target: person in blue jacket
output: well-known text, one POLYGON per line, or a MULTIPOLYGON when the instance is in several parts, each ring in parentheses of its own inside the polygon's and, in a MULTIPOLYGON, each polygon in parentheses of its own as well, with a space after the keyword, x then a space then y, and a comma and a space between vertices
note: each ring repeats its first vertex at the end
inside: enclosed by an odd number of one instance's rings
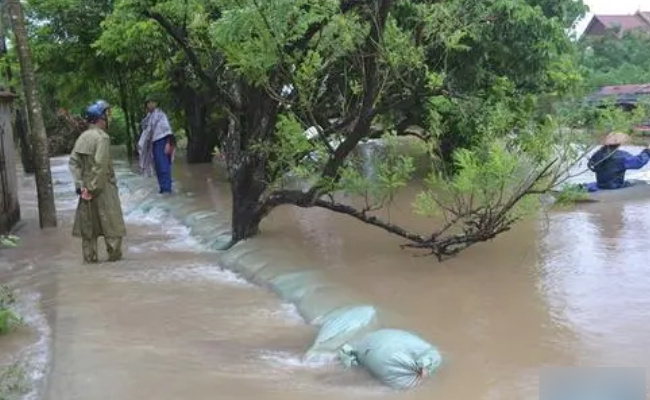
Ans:
POLYGON ((625 181, 625 174, 628 169, 639 169, 645 166, 650 160, 650 149, 646 148, 635 156, 626 151, 620 149, 619 147, 627 142, 629 138, 626 134, 618 132, 614 132, 607 135, 601 148, 592 155, 588 162, 588 168, 596 174, 596 188, 590 188, 591 192, 599 189, 610 190, 618 189, 631 186, 629 182, 625 181))

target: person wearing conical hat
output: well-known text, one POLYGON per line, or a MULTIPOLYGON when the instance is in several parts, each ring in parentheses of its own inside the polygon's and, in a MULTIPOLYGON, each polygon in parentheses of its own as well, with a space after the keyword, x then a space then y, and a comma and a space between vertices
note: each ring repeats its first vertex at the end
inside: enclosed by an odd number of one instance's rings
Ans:
POLYGON ((588 168, 596 174, 596 184, 598 189, 612 190, 630 186, 630 183, 625 181, 625 171, 632 169, 642 169, 650 160, 650 148, 646 148, 637 155, 633 155, 626 151, 620 149, 620 146, 629 142, 629 136, 624 133, 618 132, 611 132, 604 138, 601 148, 594 153, 589 160, 588 164, 588 168))

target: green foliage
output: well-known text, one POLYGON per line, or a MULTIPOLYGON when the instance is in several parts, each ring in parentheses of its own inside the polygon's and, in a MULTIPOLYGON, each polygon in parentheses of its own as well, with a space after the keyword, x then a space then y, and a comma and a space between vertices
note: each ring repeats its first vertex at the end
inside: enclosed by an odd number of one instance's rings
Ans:
POLYGON ((572 205, 576 203, 588 201, 589 197, 588 191, 583 187, 579 185, 571 184, 567 184, 562 186, 559 192, 555 196, 556 204, 560 206, 565 206, 572 205))
POLYGON ((650 35, 643 32, 626 32, 620 38, 617 32, 613 31, 600 37, 593 37, 585 38, 580 44, 580 59, 588 88, 592 89, 607 85, 638 84, 650 83, 650 54, 647 50, 650 46, 650 35))
POLYGON ((6 334, 21 323, 21 321, 12 310, 12 308, 15 304, 16 300, 12 291, 7 287, 3 285, 0 285, 0 335, 6 334))
POLYGON ((125 144, 126 142, 127 133, 126 129, 127 129, 124 111, 120 107, 116 107, 112 109, 112 114, 110 122, 108 129, 108 133, 111 139, 111 143, 114 145, 118 145, 125 144))
POLYGON ((14 235, 0 235, 0 246, 5 247, 17 247, 19 243, 20 239, 20 238, 14 235))
MULTIPOLYGON (((535 208, 538 194, 551 190, 583 148, 571 146, 602 130, 629 128, 631 119, 607 110, 594 112, 572 106, 574 92, 583 82, 584 74, 577 65, 597 70, 601 59, 587 59, 565 33, 585 10, 583 2, 571 0, 415 1, 342 2, 338 0, 188 0, 119 0, 106 5, 107 15, 81 35, 77 30, 91 22, 71 20, 79 0, 67 0, 58 7, 53 0, 38 0, 42 15, 52 12, 57 22, 39 34, 49 38, 67 23, 74 23, 79 40, 70 40, 66 48, 79 50, 74 60, 81 63, 86 79, 108 76, 112 95, 126 79, 130 96, 138 99, 151 90, 182 98, 166 105, 180 123, 188 109, 205 107, 210 118, 228 116, 231 130, 219 139, 218 152, 226 162, 231 180, 247 179, 245 187, 262 187, 256 206, 244 207, 265 215, 286 188, 289 178, 299 178, 308 189, 293 194, 293 204, 310 205, 339 190, 367 199, 360 214, 322 202, 318 205, 341 211, 394 232, 403 232, 366 218, 366 213, 386 205, 413 179, 417 164, 413 149, 404 149, 397 136, 416 135, 420 152, 428 155, 428 177, 413 206, 420 215, 443 217, 466 235, 467 242, 451 234, 443 246, 462 246, 494 237, 535 208), (368 155, 359 154, 359 144, 379 137, 384 146, 368 155), (86 60, 91 53, 97 55, 111 74, 100 75, 97 64, 86 60), (194 99, 197 92, 211 100, 184 104, 183 98, 194 99), (383 20, 380 5, 389 7, 383 20)), ((112 136, 119 140, 124 118, 116 111, 112 136)), ((444 228, 431 236, 442 241, 447 234, 444 228)), ((43 46, 42 54, 50 54, 51 47, 43 46)), ((441 254, 448 250, 430 247, 441 254)))
POLYGON ((414 157, 400 147, 398 139, 394 132, 389 132, 382 136, 383 142, 381 149, 373 149, 364 157, 357 158, 342 169, 340 182, 334 188, 365 199, 365 211, 377 210, 390 204, 399 190, 407 186, 415 170, 414 157), (364 162, 370 171, 361 167, 364 162))

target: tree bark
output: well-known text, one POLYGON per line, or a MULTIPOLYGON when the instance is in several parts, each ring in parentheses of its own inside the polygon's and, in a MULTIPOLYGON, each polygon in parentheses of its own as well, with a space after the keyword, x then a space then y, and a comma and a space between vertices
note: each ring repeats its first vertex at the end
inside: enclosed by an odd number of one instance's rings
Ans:
POLYGON ((259 226, 263 217, 261 206, 261 198, 267 186, 255 176, 254 166, 249 165, 242 165, 231 179, 232 205, 232 244, 251 238, 259 233, 259 226))
POLYGON ((131 114, 129 110, 127 90, 126 91, 126 86, 122 72, 118 70, 117 75, 118 87, 120 102, 120 106, 124 113, 125 119, 126 139, 126 143, 127 157, 130 162, 133 158, 133 145, 132 124, 131 114))
POLYGON ((33 153, 29 138, 28 127, 23 113, 20 107, 16 107, 15 114, 14 130, 18 139, 21 157, 21 161, 25 174, 35 174, 35 167, 33 153))
POLYGON ((8 0, 7 4, 15 37, 21 69, 21 74, 29 120, 31 128, 31 142, 34 152, 35 172, 39 213, 40 228, 56 227, 57 223, 56 212, 48 152, 47 139, 34 71, 27 33, 24 22, 24 18, 20 0, 8 0))
POLYGON ((189 164, 210 163, 212 159, 213 148, 218 142, 218 131, 224 127, 218 125, 212 128, 209 115, 214 105, 210 100, 211 94, 209 90, 198 90, 190 86, 187 79, 185 70, 183 65, 179 65, 172 73, 172 90, 175 95, 176 103, 184 112, 186 129, 187 129, 187 140, 186 159, 189 164))

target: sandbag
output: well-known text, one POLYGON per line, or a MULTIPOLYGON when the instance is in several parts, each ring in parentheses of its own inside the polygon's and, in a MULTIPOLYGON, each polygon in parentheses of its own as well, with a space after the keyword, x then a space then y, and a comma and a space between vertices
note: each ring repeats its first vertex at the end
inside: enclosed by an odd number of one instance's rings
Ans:
POLYGON ((244 278, 248 280, 259 270, 265 267, 269 262, 268 258, 260 254, 261 250, 259 248, 248 246, 244 246, 245 243, 241 243, 229 250, 222 253, 221 258, 222 266, 238 273, 244 278))
MULTIPOLYGON (((270 282, 278 277, 292 273, 297 273, 304 269, 297 266, 285 263, 281 263, 274 261, 275 262, 270 262, 263 268, 255 272, 251 278, 252 282, 260 286, 270 287, 270 282)), ((276 258, 266 256, 267 259, 276 260, 276 258)))
POLYGON ((346 307, 335 310, 324 317, 324 322, 313 344, 304 357, 307 361, 321 358, 324 356, 335 356, 342 346, 356 339, 360 339, 364 335, 378 328, 377 312, 373 306, 362 305, 358 306, 346 307))
POLYGON ((347 294, 341 290, 334 287, 325 286, 313 290, 306 293, 296 304, 299 314, 309 323, 313 325, 321 325, 314 322, 319 321, 326 322, 321 318, 337 309, 347 306, 351 306, 355 303, 347 294))
POLYGON ((343 345, 339 354, 340 361, 347 367, 358 365, 365 367, 371 374, 385 384, 396 390, 403 390, 410 389, 420 384, 422 380, 436 372, 442 362, 442 358, 437 348, 411 333, 404 331, 392 329, 382 329, 369 334, 354 343, 343 345))
POLYGON ((269 284, 270 288, 285 301, 293 303, 297 302, 307 293, 321 287, 325 287, 325 284, 321 274, 315 271, 302 271, 278 276, 270 281, 269 284))
POLYGON ((232 241, 232 237, 229 230, 228 231, 217 235, 212 242, 212 243, 207 246, 212 250, 219 251, 223 251, 228 250, 232 241))

